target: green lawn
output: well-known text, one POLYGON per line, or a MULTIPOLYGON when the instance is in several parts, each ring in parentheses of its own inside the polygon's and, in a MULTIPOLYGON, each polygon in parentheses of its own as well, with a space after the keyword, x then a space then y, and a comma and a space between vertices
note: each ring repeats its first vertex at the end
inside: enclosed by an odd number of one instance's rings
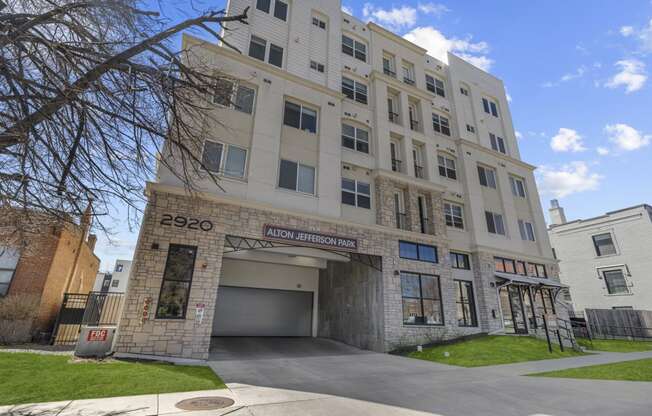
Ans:
POLYGON ((565 378, 591 379, 610 380, 639 381, 652 381, 652 359, 637 360, 576 368, 535 374, 530 376, 556 377, 565 378))
POLYGON ((65 400, 123 396, 144 394, 204 390, 224 388, 224 384, 208 367, 198 366, 186 366, 158 363, 148 363, 128 361, 84 362, 70 363, 71 356, 42 355, 27 353, 8 353, 0 352, 0 405, 31 403, 65 400))
POLYGON ((488 336, 458 342, 456 343, 426 348, 420 353, 415 351, 408 353, 409 357, 453 365, 468 367, 474 367, 558 358, 577 356, 585 354, 568 348, 562 353, 557 345, 553 345, 553 353, 549 353, 547 342, 530 337, 514 336, 488 336), (449 353, 449 357, 444 356, 445 351, 449 353))
POLYGON ((611 340, 594 339, 592 343, 588 338, 578 338, 577 340, 578 344, 588 349, 593 350, 611 352, 628 352, 647 351, 652 350, 652 342, 648 341, 611 340))

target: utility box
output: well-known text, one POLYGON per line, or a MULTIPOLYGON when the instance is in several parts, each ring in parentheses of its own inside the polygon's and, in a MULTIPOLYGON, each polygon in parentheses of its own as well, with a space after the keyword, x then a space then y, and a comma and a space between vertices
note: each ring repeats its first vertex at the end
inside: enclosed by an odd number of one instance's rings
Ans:
POLYGON ((83 325, 80 332, 80 336, 76 346, 75 355, 79 357, 106 357, 111 351, 116 330, 116 326, 87 326, 83 325))

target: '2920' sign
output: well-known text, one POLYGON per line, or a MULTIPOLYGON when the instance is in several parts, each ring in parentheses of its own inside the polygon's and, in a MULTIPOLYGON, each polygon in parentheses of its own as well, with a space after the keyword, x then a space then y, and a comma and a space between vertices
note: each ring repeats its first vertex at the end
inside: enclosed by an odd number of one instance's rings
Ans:
POLYGON ((160 223, 161 225, 170 226, 174 226, 180 228, 186 228, 192 230, 200 230, 206 232, 213 230, 213 223, 208 220, 202 220, 194 218, 190 218, 185 216, 179 215, 175 216, 168 214, 164 214, 160 223))

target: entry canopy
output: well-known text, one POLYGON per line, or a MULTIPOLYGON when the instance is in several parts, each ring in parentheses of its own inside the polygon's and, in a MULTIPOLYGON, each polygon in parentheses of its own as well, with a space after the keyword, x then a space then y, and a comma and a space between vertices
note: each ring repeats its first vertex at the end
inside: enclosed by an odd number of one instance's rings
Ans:
POLYGON ((523 284, 533 286, 546 287, 559 289, 564 288, 568 286, 556 281, 549 279, 537 278, 519 275, 500 272, 494 272, 496 278, 500 279, 505 282, 513 283, 518 284, 523 284))

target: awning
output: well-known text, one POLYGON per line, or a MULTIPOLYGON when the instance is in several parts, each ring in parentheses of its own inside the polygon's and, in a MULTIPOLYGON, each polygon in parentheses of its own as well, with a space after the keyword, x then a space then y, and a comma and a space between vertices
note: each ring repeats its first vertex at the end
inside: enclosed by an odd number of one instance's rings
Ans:
POLYGON ((534 286, 556 288, 560 289, 568 286, 554 280, 542 278, 537 278, 519 275, 500 272, 494 272, 496 278, 500 279, 506 282, 512 283, 523 284, 534 286))

